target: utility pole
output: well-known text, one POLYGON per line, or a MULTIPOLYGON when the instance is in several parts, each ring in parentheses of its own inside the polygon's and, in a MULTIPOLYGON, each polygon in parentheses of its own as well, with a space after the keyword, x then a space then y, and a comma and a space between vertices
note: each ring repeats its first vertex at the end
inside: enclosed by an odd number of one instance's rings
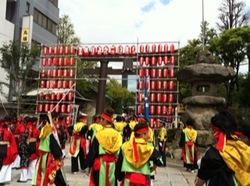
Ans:
POLYGON ((202 0, 202 27, 203 29, 202 33, 203 31, 202 36, 202 42, 203 52, 205 49, 205 30, 204 15, 204 0, 202 0))

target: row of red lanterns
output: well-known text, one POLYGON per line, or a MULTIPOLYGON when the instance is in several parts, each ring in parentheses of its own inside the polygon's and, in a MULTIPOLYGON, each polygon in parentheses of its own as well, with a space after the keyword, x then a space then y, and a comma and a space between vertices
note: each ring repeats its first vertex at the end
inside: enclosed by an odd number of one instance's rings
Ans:
POLYGON ((75 50, 74 46, 64 46, 60 45, 62 46, 44 46, 42 49, 42 55, 73 55, 75 54, 75 50))
MULTIPOLYGON (((150 105, 149 109, 150 115, 172 115, 173 113, 173 106, 171 105, 168 106, 164 105, 150 105)), ((137 112, 139 115, 144 113, 144 109, 146 109, 142 106, 144 105, 138 105, 137 108, 137 112)))
POLYGON ((56 104, 56 105, 52 103, 48 104, 50 103, 45 103, 47 104, 38 104, 37 107, 37 111, 38 113, 42 113, 46 112, 46 113, 50 111, 54 111, 58 113, 71 113, 72 111, 72 105, 70 104, 56 104))
MULTIPOLYGON (((156 103, 173 103, 174 101, 174 95, 172 93, 168 94, 164 93, 150 93, 149 98, 150 105, 151 104, 156 103)), ((138 103, 142 103, 144 98, 143 93, 138 93, 137 96, 137 101, 138 103)))
POLYGON ((41 60, 42 66, 53 66, 51 65, 56 66, 74 66, 75 64, 75 58, 73 57, 67 58, 69 57, 51 57, 47 58, 42 58, 42 62, 41 60))
POLYGON ((40 88, 45 88, 50 89, 50 88, 54 89, 59 88, 57 89, 64 88, 62 89, 72 88, 74 86, 75 82, 72 80, 51 80, 45 81, 47 80, 41 80, 40 83, 40 88))
POLYGON ((42 92, 39 93, 39 101, 60 101, 62 99, 64 101, 73 101, 74 95, 73 91, 69 91, 68 93, 64 92, 64 93, 59 92, 55 93, 54 92, 50 93, 46 93, 42 92))
POLYGON ((148 77, 146 76, 153 78, 157 77, 158 78, 174 78, 174 68, 165 68, 161 69, 163 68, 155 69, 156 68, 149 69, 145 68, 147 69, 139 69, 139 77, 141 78, 148 77))
POLYGON ((156 45, 158 44, 151 44, 153 45, 147 44, 145 45, 140 45, 140 53, 156 53, 156 52, 160 53, 164 52, 165 53, 169 53, 167 52, 173 53, 175 52, 175 48, 174 44, 170 44, 170 47, 169 44, 163 44, 165 45, 160 44, 156 45))
POLYGON ((159 65, 157 66, 168 65, 174 65, 175 61, 175 56, 171 55, 172 56, 165 56, 161 57, 163 56, 155 57, 156 56, 148 57, 149 56, 145 57, 140 57, 139 61, 139 65, 142 66, 146 65, 147 66, 154 66, 159 65))
POLYGON ((164 81, 158 80, 157 81, 151 80, 149 84, 149 82, 139 81, 137 85, 137 89, 140 90, 148 89, 153 90, 165 90, 163 91, 168 90, 173 91, 174 89, 174 82, 173 80, 169 81, 165 80, 164 81), (149 86, 150 83, 150 87, 149 86))
POLYGON ((41 72, 41 78, 48 78, 52 77, 57 78, 74 78, 75 74, 75 73, 74 69, 42 69, 41 72))

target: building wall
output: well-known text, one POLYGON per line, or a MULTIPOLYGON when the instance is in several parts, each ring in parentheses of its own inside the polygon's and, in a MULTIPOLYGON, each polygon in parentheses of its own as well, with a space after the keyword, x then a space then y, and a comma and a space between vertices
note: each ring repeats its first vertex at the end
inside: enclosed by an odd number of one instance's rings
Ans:
MULTIPOLYGON (((58 2, 57 0, 53 0, 54 3, 52 3, 52 0, 0 0, 0 47, 2 47, 3 43, 7 43, 11 40, 15 40, 21 41, 21 37, 23 21, 23 17, 33 16, 35 8, 40 14, 52 21, 53 21, 54 25, 57 25, 59 21, 59 13, 58 2)), ((33 21, 31 25, 30 31, 31 35, 31 41, 40 44, 51 45, 57 43, 57 37, 55 32, 53 33, 49 31, 44 27, 33 21)), ((8 95, 12 98, 14 96, 11 90, 9 91, 8 87, 4 87, 4 93, 8 95)), ((6 79, 6 75, 1 67, 0 68, 1 77, 0 75, 0 82, 6 79)), ((0 95, 0 99, 5 101, 7 101, 1 93, 0 95)), ((30 19, 33 20, 35 19, 30 19)))
MULTIPOLYGON (((6 6, 7 0, 1 0, 0 3, 0 47, 2 47, 4 43, 8 44, 9 41, 13 40, 14 32, 14 24, 10 22, 5 19, 6 11, 6 6)), ((7 88, 9 87, 3 86, 3 93, 5 94, 0 94, 0 98, 2 102, 6 102, 7 101, 6 97, 8 93, 9 89, 7 88)), ((6 75, 7 75, 5 71, 1 68, 0 69, 0 75, 1 73, 0 80, 2 82, 6 82, 7 84, 6 75)), ((1 59, 1 55, 0 57, 1 59)))

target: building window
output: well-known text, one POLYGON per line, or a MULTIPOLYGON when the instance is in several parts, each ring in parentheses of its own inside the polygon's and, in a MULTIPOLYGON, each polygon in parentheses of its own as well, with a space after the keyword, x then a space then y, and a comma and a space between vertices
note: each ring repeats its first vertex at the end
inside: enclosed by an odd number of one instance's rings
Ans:
POLYGON ((26 11, 29 15, 30 13, 30 3, 28 2, 26 2, 26 11))

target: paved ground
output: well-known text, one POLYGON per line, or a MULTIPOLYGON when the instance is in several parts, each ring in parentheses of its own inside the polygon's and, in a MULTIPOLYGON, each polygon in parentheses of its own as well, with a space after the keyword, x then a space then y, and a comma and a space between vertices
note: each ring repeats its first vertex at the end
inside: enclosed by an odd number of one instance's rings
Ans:
MULTIPOLYGON (((194 185, 194 181, 196 173, 192 173, 185 171, 180 160, 178 160, 167 158, 168 167, 164 168, 157 168, 155 177, 154 186, 187 186, 194 185)), ((82 172, 75 175, 70 172, 71 168, 70 167, 70 157, 66 157, 65 162, 64 171, 66 175, 68 182, 69 186, 88 186, 88 182, 89 178, 86 174, 82 172)), ((13 168, 12 173, 12 180, 11 182, 6 184, 6 186, 13 186, 17 185, 24 186, 31 186, 31 180, 26 183, 19 183, 15 182, 19 179, 20 170, 14 170, 13 168)))

